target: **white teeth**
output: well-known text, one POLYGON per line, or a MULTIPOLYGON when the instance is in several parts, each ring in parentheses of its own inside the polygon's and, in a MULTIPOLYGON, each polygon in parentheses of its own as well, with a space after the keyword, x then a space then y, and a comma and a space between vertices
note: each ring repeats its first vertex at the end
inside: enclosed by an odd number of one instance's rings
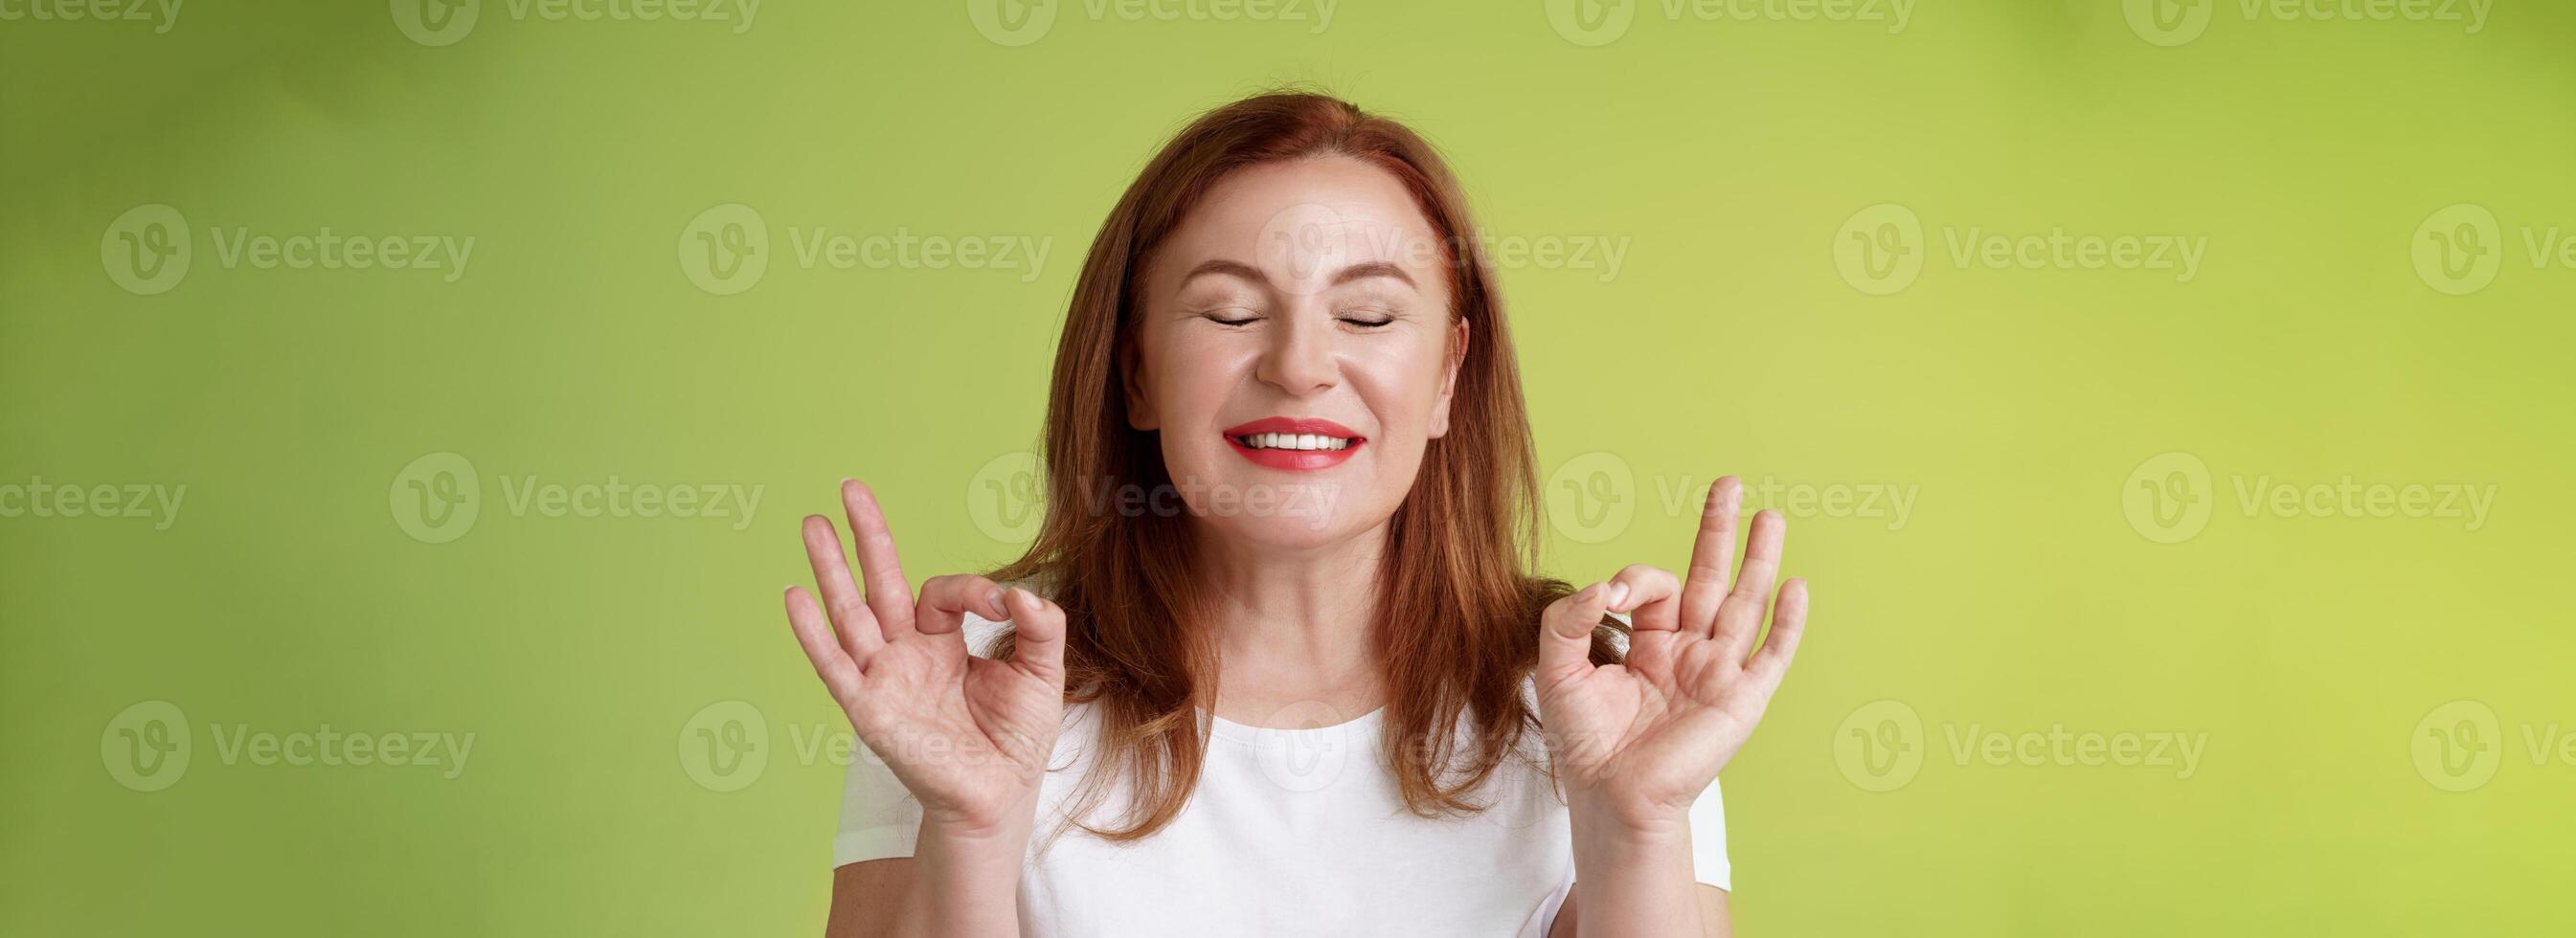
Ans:
POLYGON ((1316 451, 1335 451, 1349 448, 1352 439, 1309 434, 1263 433, 1236 437, 1237 441, 1250 448, 1316 451))

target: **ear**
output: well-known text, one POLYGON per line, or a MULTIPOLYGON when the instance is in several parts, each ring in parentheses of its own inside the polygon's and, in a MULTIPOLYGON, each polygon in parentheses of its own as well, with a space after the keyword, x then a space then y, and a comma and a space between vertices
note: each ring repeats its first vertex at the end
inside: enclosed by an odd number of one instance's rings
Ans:
POLYGON ((1122 345, 1116 364, 1121 374, 1120 384, 1125 398, 1128 423, 1132 429, 1140 431, 1156 431, 1159 427, 1159 416, 1148 393, 1142 372, 1142 363, 1133 342, 1122 345))
POLYGON ((1429 438, 1444 437, 1449 428, 1449 417, 1456 379, 1465 357, 1470 339, 1469 321, 1462 316, 1453 328, 1441 386, 1431 417, 1429 438))

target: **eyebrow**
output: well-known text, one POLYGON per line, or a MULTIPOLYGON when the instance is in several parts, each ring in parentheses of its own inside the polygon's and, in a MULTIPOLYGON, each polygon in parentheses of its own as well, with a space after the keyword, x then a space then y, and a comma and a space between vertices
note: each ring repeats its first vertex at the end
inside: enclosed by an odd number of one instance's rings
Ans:
MULTIPOLYGON (((1330 285, 1335 286, 1370 277, 1390 277, 1401 281, 1410 286, 1418 286, 1410 276, 1399 267, 1389 262, 1375 261, 1351 265, 1343 268, 1333 276, 1330 285)), ((1268 280, 1259 269, 1242 262, 1224 259, 1213 259, 1199 264, 1184 275, 1181 282, 1185 284, 1202 275, 1224 274, 1259 283, 1268 280)))

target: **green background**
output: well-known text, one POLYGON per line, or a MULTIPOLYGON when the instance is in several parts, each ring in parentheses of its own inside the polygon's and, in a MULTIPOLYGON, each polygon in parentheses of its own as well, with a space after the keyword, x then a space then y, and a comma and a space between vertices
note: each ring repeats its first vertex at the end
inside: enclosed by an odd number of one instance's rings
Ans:
POLYGON ((997 564, 1020 545, 988 499, 1036 437, 1055 331, 1089 235, 1154 146, 1194 112, 1270 84, 1309 81, 1411 122, 1452 156, 1491 235, 1626 248, 1619 271, 1528 261, 1502 270, 1551 496, 1550 570, 1573 579, 1686 560, 1696 489, 1725 471, 1853 497, 1912 491, 1908 518, 1791 504, 1789 569, 1815 584, 1811 637, 1763 729, 1725 774, 1739 926, 1747 934, 2057 935, 2526 933, 2567 930, 2576 763, 2528 745, 2576 729, 2566 595, 2572 268, 2531 262, 2524 237, 2576 235, 2575 9, 2504 0, 2483 23, 2288 18, 2216 2, 2197 31, 2134 27, 2117 0, 1911 3, 1905 27, 1746 5, 1711 21, 1631 0, 1626 30, 1557 29, 1545 4, 1339 2, 1329 24, 1248 20, 1228 6, 1165 22, 1059 0, 1042 35, 979 32, 968 4, 763 3, 753 23, 555 19, 490 0, 452 45, 409 39, 397 3, 185 4, 171 23, 0 20, 0 482, 187 486, 172 518, 0 516, 0 934, 780 934, 820 928, 842 767, 797 745, 843 725, 788 637, 777 593, 805 576, 794 526, 850 474, 879 486, 914 578, 997 564), (464 272, 227 266, 216 237, 338 232, 477 239, 464 272), (224 757, 215 733, 296 731, 476 734, 462 773, 424 766, 268 765, 224 757), (1958 264, 1949 238, 2071 233, 2206 238, 2197 272, 1958 264), (1034 239, 1051 249, 1039 268, 800 265, 790 236, 812 231, 1034 239), (750 519, 513 512, 518 487, 607 483, 758 487, 750 519), (1960 758, 1954 740, 2064 728, 2074 734, 2182 733, 2206 746, 2194 768, 1960 758), (2245 510, 2240 486, 2492 486, 2484 518, 2245 510), (693 218, 730 202, 757 209, 770 242, 766 272, 732 296, 695 284, 680 257, 693 218), (1847 218, 1883 202, 1915 213, 1920 276, 1881 296, 1837 268, 1847 218), (2427 217, 2460 202, 2490 210, 2492 282, 2449 296, 2411 260, 2427 217), (120 287, 111 224, 151 203, 185 216, 192 267, 157 295, 120 287), (152 700, 184 713, 192 761, 174 785, 133 791, 118 714, 152 700), (444 452, 477 470, 475 521, 419 539, 405 467, 444 452), (2205 528, 2141 520, 2134 471, 2168 451, 2198 461, 2205 528), (2470 785, 2423 756, 2462 699, 2487 716, 2470 785), (1920 762, 1909 777, 1881 774, 1850 731, 1888 726, 1920 762), (709 762, 700 730, 745 729, 761 763, 709 762))

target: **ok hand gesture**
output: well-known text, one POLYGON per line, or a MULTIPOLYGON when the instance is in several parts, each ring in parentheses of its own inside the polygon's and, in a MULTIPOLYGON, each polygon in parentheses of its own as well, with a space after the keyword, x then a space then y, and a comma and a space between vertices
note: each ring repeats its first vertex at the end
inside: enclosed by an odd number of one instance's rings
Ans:
POLYGON ((1786 526, 1776 512, 1762 511, 1754 517, 1741 575, 1729 580, 1741 494, 1740 481, 1729 475, 1711 486, 1685 583, 1663 568, 1631 565, 1610 580, 1558 600, 1544 614, 1536 685, 1546 737, 1572 806, 1638 830, 1686 825, 1688 809, 1747 740, 1788 669, 1803 628, 1809 601, 1803 580, 1792 578, 1772 597, 1786 526), (1634 629, 1624 665, 1595 666, 1589 659, 1592 632, 1607 611, 1631 612, 1634 629), (1771 611, 1771 634, 1758 652, 1753 649, 1766 609, 1771 611))
POLYGON ((982 576, 957 575, 929 578, 915 599, 898 564, 895 545, 871 489, 846 479, 841 488, 866 590, 855 586, 834 525, 819 514, 804 519, 803 538, 823 603, 797 586, 786 590, 786 609, 798 642, 857 733, 922 804, 926 821, 968 830, 995 830, 1030 821, 1037 789, 1060 728, 1066 619, 1061 608, 1023 589, 1006 590, 982 576), (969 654, 960 628, 964 612, 1015 624, 1016 650, 1012 661, 997 661, 969 654))

